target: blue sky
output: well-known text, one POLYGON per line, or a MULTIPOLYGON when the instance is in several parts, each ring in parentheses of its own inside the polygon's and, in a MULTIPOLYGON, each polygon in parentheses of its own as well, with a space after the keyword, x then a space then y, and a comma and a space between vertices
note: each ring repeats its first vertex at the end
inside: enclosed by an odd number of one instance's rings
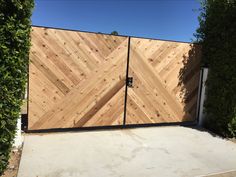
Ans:
POLYGON ((198 0, 129 0, 85 0, 35 0, 35 7, 32 18, 32 24, 35 25, 56 27, 61 28, 74 29, 86 31, 109 33, 115 30, 119 32, 119 34, 126 35, 172 40, 183 41, 191 41, 193 38, 193 34, 198 26, 198 22, 197 18, 199 14, 197 9, 201 6, 198 0))

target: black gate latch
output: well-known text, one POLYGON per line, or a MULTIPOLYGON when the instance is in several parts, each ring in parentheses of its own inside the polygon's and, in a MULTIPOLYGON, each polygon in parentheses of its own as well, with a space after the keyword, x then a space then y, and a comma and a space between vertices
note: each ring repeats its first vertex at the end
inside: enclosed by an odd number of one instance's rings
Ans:
POLYGON ((127 80, 127 85, 128 87, 132 87, 133 85, 133 77, 128 77, 127 80))

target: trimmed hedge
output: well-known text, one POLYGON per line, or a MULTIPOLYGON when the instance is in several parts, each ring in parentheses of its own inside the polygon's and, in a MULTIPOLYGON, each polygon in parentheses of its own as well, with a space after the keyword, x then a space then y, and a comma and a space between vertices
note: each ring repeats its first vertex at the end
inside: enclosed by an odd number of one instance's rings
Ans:
POLYGON ((208 66, 210 70, 209 71, 207 86, 207 99, 204 106, 205 106, 206 118, 205 126, 216 133, 228 137, 236 137, 236 0, 206 0, 202 2, 201 14, 199 18, 200 26, 195 35, 198 41, 202 43, 203 51, 203 64, 208 66))
POLYGON ((30 37, 31 23, 30 19, 32 11, 34 4, 34 0, 0 0, 0 175, 2 174, 8 163, 9 156, 14 138, 16 130, 16 125, 19 115, 27 79, 27 75, 28 59, 30 44, 30 37))

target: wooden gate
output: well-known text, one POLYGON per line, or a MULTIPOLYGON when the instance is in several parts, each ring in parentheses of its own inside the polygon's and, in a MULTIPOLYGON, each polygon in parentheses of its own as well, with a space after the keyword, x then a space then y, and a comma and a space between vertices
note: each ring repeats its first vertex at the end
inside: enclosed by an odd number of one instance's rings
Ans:
POLYGON ((129 77, 133 78, 133 86, 128 88, 126 124, 139 124, 162 123, 180 122, 189 121, 194 121, 196 118, 198 91, 200 67, 200 50, 199 46, 186 43, 155 40, 135 38, 131 38, 130 50, 129 77))
POLYGON ((58 128, 90 127, 119 125, 163 123, 175 122, 194 121, 196 117, 197 100, 200 66, 200 50, 199 46, 186 43, 164 41, 102 34, 38 27, 34 27, 31 35, 32 45, 30 54, 29 77, 28 125, 29 130, 53 129, 58 128), (127 83, 128 77, 133 78, 132 86, 128 87, 127 83))
POLYGON ((32 44, 30 56, 29 77, 29 110, 28 114, 29 118, 28 129, 31 130, 41 129, 66 128, 96 126, 117 125, 123 124, 125 83, 126 72, 127 50, 128 38, 124 37, 90 33, 33 27, 32 36, 32 44))

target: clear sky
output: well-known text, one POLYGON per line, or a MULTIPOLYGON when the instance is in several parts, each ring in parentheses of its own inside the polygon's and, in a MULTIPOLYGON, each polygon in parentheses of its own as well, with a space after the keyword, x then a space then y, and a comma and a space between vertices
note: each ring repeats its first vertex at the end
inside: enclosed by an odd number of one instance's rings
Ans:
POLYGON ((193 38, 193 34, 198 26, 198 22, 197 18, 199 14, 198 10, 200 6, 199 0, 122 0, 35 0, 35 7, 32 18, 33 25, 47 26, 54 27, 87 31, 109 33, 115 30, 120 34, 125 35, 154 38, 170 40, 185 41, 191 41, 193 38))

